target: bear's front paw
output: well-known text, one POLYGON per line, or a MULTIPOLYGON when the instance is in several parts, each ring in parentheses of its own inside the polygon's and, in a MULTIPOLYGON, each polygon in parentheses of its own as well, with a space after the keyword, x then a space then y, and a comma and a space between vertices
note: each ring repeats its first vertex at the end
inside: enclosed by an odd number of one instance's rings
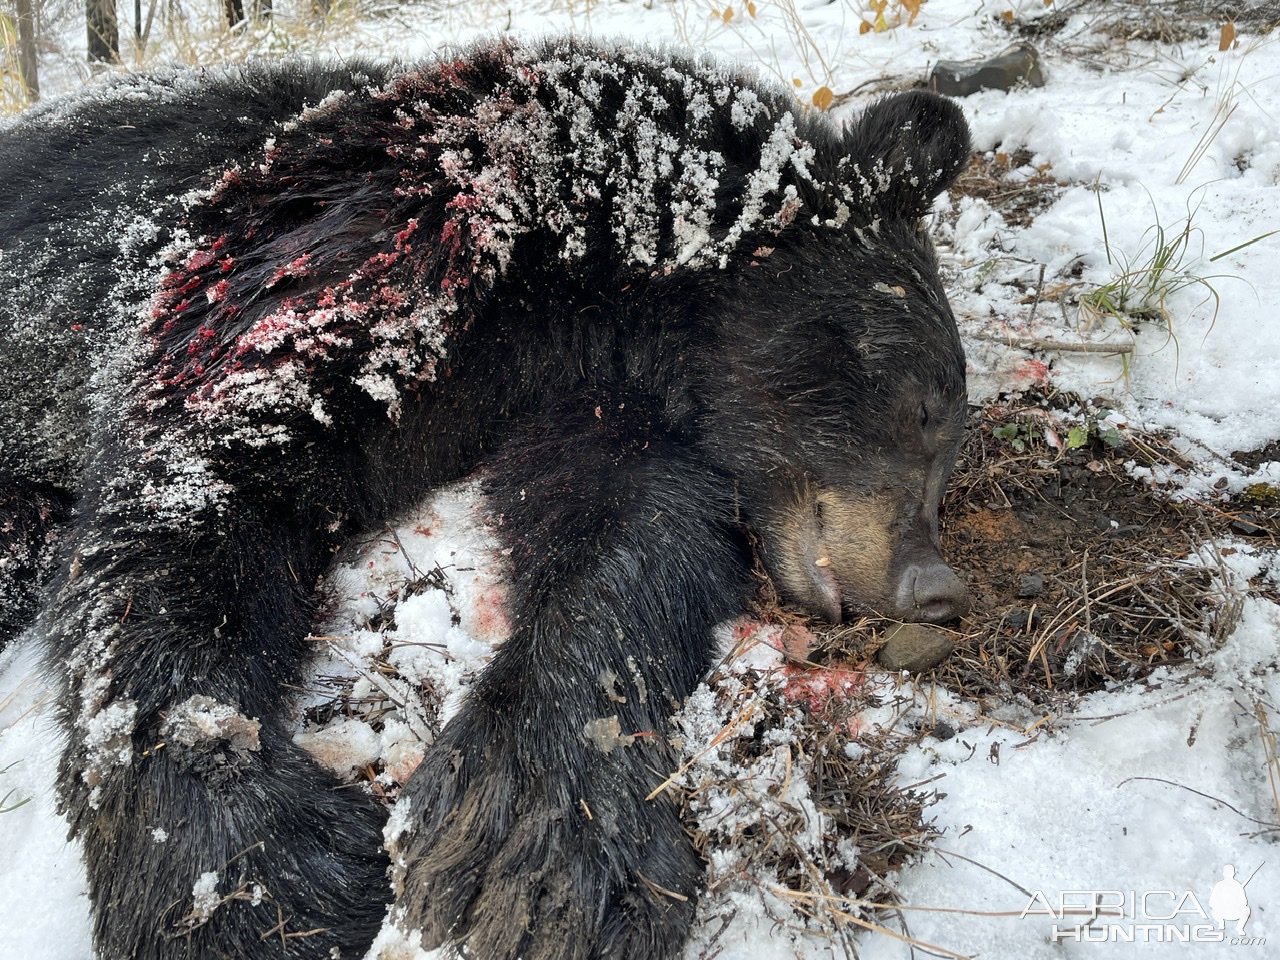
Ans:
POLYGON ((604 754, 583 743, 539 742, 542 757, 530 757, 531 741, 542 739, 532 730, 518 747, 514 729, 487 738, 475 736, 485 724, 468 723, 465 713, 454 721, 418 771, 407 795, 409 825, 392 852, 402 871, 401 924, 421 933, 424 948, 451 943, 487 960, 624 960, 659 960, 677 955, 688 934, 703 869, 682 829, 675 806, 666 796, 644 800, 655 779, 648 763, 665 766, 666 756, 641 757, 642 741, 604 754))
POLYGON ((385 913, 386 860, 379 843, 384 815, 368 798, 341 787, 294 747, 286 734, 273 726, 263 726, 258 746, 239 767, 212 761, 213 749, 183 749, 177 738, 102 784, 94 810, 83 791, 67 791, 69 812, 85 851, 91 899, 95 906, 95 948, 100 960, 189 960, 195 958, 250 960, 317 960, 362 956, 379 930, 385 913))

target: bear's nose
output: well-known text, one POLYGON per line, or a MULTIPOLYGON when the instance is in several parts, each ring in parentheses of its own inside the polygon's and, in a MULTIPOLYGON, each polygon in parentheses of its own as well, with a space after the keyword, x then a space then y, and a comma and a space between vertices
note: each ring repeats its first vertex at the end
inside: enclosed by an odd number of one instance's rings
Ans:
POLYGON ((905 573, 902 592, 910 601, 901 612, 904 618, 920 622, 942 623, 962 616, 969 610, 969 599, 966 587, 957 575, 943 562, 936 561, 922 565, 913 565, 905 573))

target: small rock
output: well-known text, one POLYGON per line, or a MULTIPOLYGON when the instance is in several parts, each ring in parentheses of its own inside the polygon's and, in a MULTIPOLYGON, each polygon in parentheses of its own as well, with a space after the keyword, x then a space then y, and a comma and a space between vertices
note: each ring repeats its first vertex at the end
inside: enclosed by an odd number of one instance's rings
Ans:
POLYGON ((903 623, 891 629, 877 656, 878 662, 887 670, 898 671, 921 672, 932 668, 942 662, 954 650, 954 643, 949 633, 935 626, 916 623, 903 623))
POLYGON ((782 638, 782 646, 785 657, 792 662, 802 663, 807 661, 812 647, 816 645, 817 639, 809 629, 802 624, 794 623, 786 626, 783 631, 782 638))
POLYGON ((866 866, 860 864, 855 871, 850 871, 844 868, 837 868, 833 870, 826 871, 827 878, 838 894, 856 899, 864 894, 871 886, 875 879, 866 866))
POLYGON ((1006 613, 1002 618, 1001 625, 1012 633, 1020 633, 1038 626, 1042 619, 1041 615, 1038 611, 1017 608, 1006 613))
POLYGON ((949 96, 966 96, 985 89, 1010 90, 1022 84, 1038 87, 1045 85, 1045 78, 1036 49, 1028 43, 1016 43, 990 59, 967 61, 938 61, 930 73, 928 84, 931 90, 949 96))
POLYGON ((958 731, 951 724, 944 720, 939 720, 930 735, 939 741, 944 742, 955 737, 958 731))
POLYGON ((1045 577, 1041 574, 1035 573, 1021 577, 1016 592, 1016 597, 1020 599, 1026 599, 1038 597, 1045 591, 1045 577))
POLYGON ((1238 516, 1230 525, 1233 530, 1243 535, 1253 537, 1268 536, 1268 530, 1252 522, 1248 514, 1238 516))

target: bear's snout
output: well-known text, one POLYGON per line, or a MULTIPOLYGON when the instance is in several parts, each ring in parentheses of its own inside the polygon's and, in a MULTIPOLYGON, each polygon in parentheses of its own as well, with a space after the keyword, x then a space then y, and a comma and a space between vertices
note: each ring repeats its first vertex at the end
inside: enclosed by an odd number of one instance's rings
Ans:
POLYGON ((896 620, 943 623, 964 615, 970 607, 967 587, 937 551, 936 524, 927 521, 924 510, 911 510, 890 496, 851 496, 828 487, 801 496, 767 543, 774 548, 765 554, 784 594, 814 616, 836 623, 870 613, 896 620))
POLYGON ((900 619, 921 622, 944 623, 962 616, 969 610, 969 598, 966 586, 944 561, 939 559, 922 564, 912 564, 904 570, 899 583, 896 599, 898 608, 895 612, 900 619))

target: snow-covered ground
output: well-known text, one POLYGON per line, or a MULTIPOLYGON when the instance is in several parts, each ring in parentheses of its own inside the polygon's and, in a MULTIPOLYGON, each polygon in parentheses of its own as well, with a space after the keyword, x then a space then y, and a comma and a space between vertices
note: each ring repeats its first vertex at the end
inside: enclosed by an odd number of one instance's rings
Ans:
MULTIPOLYGON (((1042 88, 980 93, 961 100, 979 150, 1031 156, 1022 172, 1060 180, 1052 204, 1029 221, 1009 223, 985 200, 940 201, 937 232, 971 363, 971 389, 978 400, 1043 378, 1057 388, 1106 399, 1119 420, 1169 432, 1192 467, 1152 477, 1172 496, 1225 497, 1254 483, 1280 484, 1280 461, 1244 468, 1229 456, 1280 439, 1280 234, 1228 252, 1280 226, 1280 40, 1242 33, 1234 48, 1221 52, 1216 24, 1175 44, 1117 40, 1094 30, 1118 4, 1091 4, 1039 44, 1049 82, 1042 88), (1152 257, 1157 224, 1171 240, 1191 218, 1187 249, 1167 284, 1167 317, 1130 329, 1105 315, 1081 316, 1074 297, 1136 272, 1152 257), (1033 342, 1113 342, 1122 353, 1026 349, 1033 342)), ((946 793, 927 813, 943 833, 935 851, 893 877, 910 937, 950 954, 1029 958, 1222 953, 1223 943, 1128 943, 1214 923, 1202 917, 1226 865, 1248 886, 1247 936, 1280 943, 1280 811, 1265 756, 1270 727, 1280 727, 1280 608, 1255 593, 1244 600, 1239 624, 1224 643, 1191 666, 1159 671, 1142 684, 1093 694, 1071 715, 1040 724, 1041 715, 1014 703, 990 716, 946 691, 882 680, 894 695, 862 717, 863 729, 941 716, 958 733, 948 740, 925 739, 902 757, 897 777, 946 793), (1122 909, 1080 933, 1090 903, 1122 909)), ((854 113, 879 90, 911 85, 937 60, 991 55, 1018 37, 1006 27, 1056 13, 1039 0, 928 0, 913 25, 860 33, 857 2, 735 3, 727 22, 720 2, 607 2, 467 3, 412 7, 322 37, 325 52, 430 56, 448 44, 505 29, 528 36, 563 30, 686 45, 760 66, 808 98, 823 85, 842 95, 837 113, 854 113)), ((403 676, 440 686, 447 715, 504 627, 491 549, 467 489, 447 493, 399 529, 399 543, 376 540, 334 578, 335 590, 351 600, 324 630, 336 637, 318 674, 353 673, 382 640, 359 627, 400 578, 440 565, 454 583, 453 594, 422 592, 397 606, 394 664, 403 676)), ((0 959, 84 960, 90 953, 83 873, 50 798, 58 748, 33 650, 21 642, 0 655, 0 933, 0 959)), ((756 890, 713 901, 687 955, 748 959, 841 955, 840 944, 799 935, 756 890), (720 917, 738 908, 722 934, 720 917)), ((306 731, 307 747, 337 766, 377 756, 410 769, 423 718, 408 713, 378 733, 356 726, 306 731)), ((1234 590, 1280 581, 1280 563, 1270 547, 1220 543, 1234 590)), ((906 958, 911 948, 884 933, 866 933, 856 943, 862 958, 906 958)), ((51 62, 45 90, 69 89, 75 75, 51 62)), ((1264 958, 1274 946, 1246 943, 1233 948, 1264 958)))

